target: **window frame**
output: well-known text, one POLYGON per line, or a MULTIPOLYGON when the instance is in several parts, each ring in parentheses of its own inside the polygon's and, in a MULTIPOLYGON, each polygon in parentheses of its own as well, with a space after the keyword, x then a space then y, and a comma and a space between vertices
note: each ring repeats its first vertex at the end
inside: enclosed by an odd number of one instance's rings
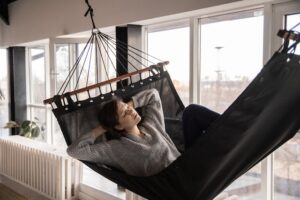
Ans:
MULTIPOLYGON (((55 76, 57 68, 56 63, 55 55, 56 49, 56 45, 69 45, 69 55, 70 69, 75 64, 77 57, 80 52, 78 52, 78 44, 85 44, 89 39, 85 37, 81 37, 79 38, 58 38, 49 40, 49 50, 48 54, 49 62, 49 74, 55 74, 53 75, 49 75, 48 80, 49 78, 49 86, 51 89, 51 93, 49 96, 55 95, 59 88, 56 88, 56 76, 55 76)), ((80 191, 82 195, 87 194, 96 197, 100 199, 102 198, 109 199, 107 198, 113 199, 118 197, 108 193, 104 190, 95 189, 90 186, 86 184, 82 183, 83 177, 83 169, 84 167, 82 163, 81 163, 78 171, 80 179, 80 191)), ((47 114, 49 115, 49 122, 51 125, 50 129, 51 131, 51 144, 55 143, 54 142, 54 120, 56 120, 52 113, 52 109, 50 105, 47 105, 48 110, 47 114)), ((97 75, 100 81, 105 78, 101 72, 101 66, 97 75)), ((71 77, 75 80, 71 80, 71 86, 75 81, 76 77, 71 77)), ((78 71, 76 71, 74 76, 78 76, 78 71)), ((98 63, 101 63, 99 57, 98 59, 98 63)))
POLYGON ((47 50, 48 50, 46 41, 43 41, 43 42, 27 46, 25 51, 26 57, 26 85, 26 94, 28 94, 26 98, 27 104, 27 119, 32 120, 34 120, 32 114, 32 109, 36 108, 39 109, 44 109, 45 111, 46 131, 45 129, 46 135, 46 140, 45 142, 49 143, 50 137, 49 139, 49 134, 47 134, 49 130, 49 126, 46 126, 49 124, 48 115, 48 111, 47 106, 42 104, 42 101, 40 104, 36 103, 33 102, 32 89, 31 91, 32 85, 32 70, 31 53, 31 49, 36 48, 43 48, 44 50, 44 59, 45 59, 44 63, 45 75, 44 73, 45 87, 45 95, 46 97, 49 93, 48 86, 49 82, 47 81, 48 77, 47 73, 48 65, 47 50))
MULTIPOLYGON (((272 6, 273 12, 270 21, 273 26, 270 29, 271 31, 269 44, 270 48, 270 52, 269 56, 271 56, 271 53, 276 51, 277 51, 279 47, 282 43, 282 39, 275 34, 279 29, 283 29, 286 28, 286 16, 292 14, 300 13, 300 2, 295 0, 296 1, 288 1, 284 3, 280 4, 279 3, 272 6)), ((275 155, 274 157, 275 152, 268 157, 269 161, 268 165, 266 165, 267 174, 268 173, 270 173, 269 181, 270 189, 270 193, 267 200, 271 200, 275 199, 275 190, 274 192, 275 186, 275 175, 274 170, 275 166, 275 155)), ((298 133, 296 134, 299 134, 299 130, 298 133)))
MULTIPOLYGON (((189 90, 190 98, 189 97, 190 103, 195 103, 200 104, 200 98, 201 66, 201 45, 200 41, 201 33, 199 28, 201 19, 209 17, 222 16, 234 13, 241 12, 256 10, 261 10, 264 12, 266 12, 264 5, 260 5, 250 6, 234 8, 235 9, 223 10, 219 12, 214 11, 211 13, 206 13, 202 15, 195 17, 188 18, 188 22, 190 27, 190 64, 189 68, 190 72, 190 86, 189 90)), ((146 34, 150 33, 147 28, 153 26, 155 31, 168 30, 180 27, 180 21, 183 27, 186 23, 183 18, 179 20, 173 20, 173 24, 170 22, 159 24, 150 25, 146 26, 146 34)), ((271 173, 263 172, 262 170, 264 169, 263 166, 267 164, 267 160, 262 161, 262 162, 261 173, 262 173, 261 178, 261 183, 268 182, 264 179, 269 179, 271 173)), ((270 189, 261 187, 262 192, 262 196, 267 196, 267 189, 270 189)), ((266 36, 263 32, 263 40, 266 36)), ((263 53, 264 55, 264 50, 263 53)))

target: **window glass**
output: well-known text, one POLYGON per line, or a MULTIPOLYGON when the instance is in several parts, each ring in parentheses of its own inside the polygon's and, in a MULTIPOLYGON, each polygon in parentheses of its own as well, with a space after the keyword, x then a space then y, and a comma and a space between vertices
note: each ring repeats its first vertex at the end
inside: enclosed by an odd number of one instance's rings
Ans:
POLYGON ((41 129, 39 136, 34 140, 44 141, 42 142, 47 142, 46 127, 46 108, 42 108, 32 107, 30 109, 31 116, 31 120, 35 121, 36 123, 40 128, 40 131, 41 129))
POLYGON ((5 129, 3 128, 10 118, 9 113, 9 82, 8 73, 7 54, 7 50, 5 49, 0 49, 0 137, 9 135, 9 129, 5 129))
POLYGON ((30 48, 31 63, 30 68, 30 77, 31 85, 30 83, 31 97, 31 103, 34 104, 43 104, 43 101, 46 97, 45 75, 45 51, 43 47, 39 47, 35 48, 30 48))
MULTIPOLYGON (((71 56, 72 49, 73 49, 71 44, 56 44, 55 47, 55 64, 56 62, 55 68, 56 66, 55 73, 52 75, 55 75, 56 85, 56 89, 55 93, 57 93, 61 88, 63 84, 64 84, 64 86, 60 92, 60 94, 63 93, 63 89, 64 91, 65 92, 70 91, 73 79, 71 79, 69 84, 66 85, 64 83, 67 77, 69 73, 72 66, 72 60, 71 62, 72 54, 71 56)), ((52 132, 53 142, 54 145, 62 147, 67 147, 64 137, 56 119, 55 120, 54 115, 51 115, 53 124, 53 128, 52 132)))
MULTIPOLYGON (((115 64, 116 66, 115 53, 115 47, 112 43, 110 47, 103 45, 105 43, 98 43, 103 46, 93 46, 90 48, 86 48, 80 60, 76 74, 74 78, 74 86, 71 90, 74 88, 78 79, 78 88, 80 88, 92 85, 108 79, 114 78, 116 75, 115 64), (109 59, 108 54, 110 57, 109 59)), ((82 184, 87 185, 91 187, 108 193, 121 199, 125 199, 125 193, 121 190, 119 190, 117 184, 105 178, 84 165, 82 172, 82 184)), ((73 56, 77 59, 84 49, 86 43, 80 43, 76 45, 77 51, 73 56)), ((99 94, 99 89, 95 89, 90 91, 90 95, 95 96, 99 94)), ((78 95, 78 99, 84 99, 88 97, 86 94, 82 93, 78 95)), ((107 87, 101 87, 102 94, 111 90, 107 87)), ((59 137, 59 128, 57 122, 55 130, 57 136, 54 137, 59 137)))
POLYGON ((46 99, 46 81, 45 83, 46 77, 45 70, 46 66, 45 59, 45 47, 33 47, 28 49, 29 51, 29 90, 30 98, 28 104, 29 119, 37 123, 41 130, 40 135, 34 139, 41 141, 47 142, 46 127, 47 124, 46 119, 46 109, 43 104, 43 100, 46 99))
MULTIPOLYGON (((97 53, 98 63, 96 67, 98 68, 100 74, 99 75, 99 80, 104 81, 104 80, 108 80, 116 77, 117 76, 116 57, 116 46, 115 42, 111 41, 106 43, 102 42, 101 50, 101 54, 98 47, 98 49, 97 53)), ((106 85, 101 87, 101 91, 102 93, 106 93, 111 91, 117 89, 116 84, 112 83, 110 87, 110 85, 106 85)), ((99 91, 96 90, 97 95, 99 91)))
MULTIPOLYGON (((68 75, 70 71, 70 48, 68 44, 56 44, 55 47, 55 59, 56 67, 55 74, 54 74, 56 77, 56 93, 61 88, 68 75)), ((70 87, 66 87, 66 91, 69 91, 70 87)))
MULTIPOLYGON (((95 46, 91 46, 90 48, 86 48, 84 52, 83 53, 82 57, 80 60, 79 65, 77 71, 77 77, 79 81, 78 82, 78 88, 86 87, 86 86, 94 84, 97 82, 96 71, 97 73, 96 67, 95 46)), ((82 52, 86 44, 78 44, 78 51, 77 58, 82 52)))
POLYGON ((180 97, 186 106, 189 102, 189 82, 190 60, 190 28, 185 26, 186 27, 181 27, 168 29, 158 30, 151 32, 151 27, 149 27, 150 30, 148 34, 148 51, 149 55, 153 56, 160 59, 164 61, 168 61, 171 63, 166 67, 172 79, 172 81, 180 97))
POLYGON ((261 11, 251 11, 253 12, 240 13, 224 16, 225 20, 221 20, 223 16, 208 18, 201 20, 201 81, 200 88, 201 103, 216 111, 222 113, 233 101, 247 86, 260 70, 263 64, 262 62, 263 50, 263 17, 261 11))
MULTIPOLYGON (((274 200, 293 200, 300 199, 300 133, 297 133, 292 139, 287 142, 280 148, 275 152, 274 157, 273 167, 274 171, 274 200)), ((289 29, 300 22, 300 14, 290 15, 286 16, 286 28, 289 29)), ((300 26, 293 30, 300 32, 300 26)), ((298 47, 295 53, 299 55, 300 52, 298 47)))
MULTIPOLYGON (((200 97, 200 103, 205 106, 220 113, 224 112, 228 107, 248 85, 260 70, 263 64, 263 14, 261 10, 238 12, 233 14, 223 15, 212 17, 204 18, 200 20, 200 53, 201 64, 200 97)), ((227 196, 234 196, 238 199, 261 199, 260 193, 261 187, 261 174, 260 163, 230 185, 224 192, 227 196)))
MULTIPOLYGON (((298 34, 300 31, 300 24, 299 26, 300 20, 300 14, 294 14, 290 15, 287 15, 286 18, 286 29, 289 30, 293 28, 293 30, 297 32, 298 34)), ((298 55, 300 55, 300 49, 298 44, 298 48, 297 48, 295 53, 298 55)))

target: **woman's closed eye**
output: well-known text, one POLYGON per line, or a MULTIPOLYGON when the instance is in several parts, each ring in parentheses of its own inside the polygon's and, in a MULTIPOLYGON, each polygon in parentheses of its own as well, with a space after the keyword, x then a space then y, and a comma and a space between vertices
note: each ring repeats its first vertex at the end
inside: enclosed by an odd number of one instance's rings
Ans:
POLYGON ((126 103, 125 105, 121 115, 123 118, 127 116, 126 115, 130 112, 128 112, 130 109, 126 103))
POLYGON ((131 114, 131 109, 128 108, 124 110, 124 111, 123 117, 127 117, 125 116, 131 114))
POLYGON ((123 109, 121 113, 121 117, 124 118, 126 115, 126 109, 123 109))
POLYGON ((121 112, 120 115, 123 119, 124 118, 128 115, 130 115, 134 112, 132 107, 127 104, 123 103, 122 106, 123 107, 121 112))

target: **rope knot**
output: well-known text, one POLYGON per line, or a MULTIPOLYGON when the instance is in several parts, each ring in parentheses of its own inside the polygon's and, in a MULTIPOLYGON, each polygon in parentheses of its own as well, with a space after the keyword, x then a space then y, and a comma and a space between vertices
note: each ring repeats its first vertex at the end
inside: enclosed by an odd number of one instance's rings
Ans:
POLYGON ((90 15, 93 26, 93 29, 97 29, 96 28, 93 17, 94 16, 93 9, 89 3, 88 0, 85 0, 86 3, 88 7, 88 10, 85 12, 84 16, 86 17, 89 13, 90 15))

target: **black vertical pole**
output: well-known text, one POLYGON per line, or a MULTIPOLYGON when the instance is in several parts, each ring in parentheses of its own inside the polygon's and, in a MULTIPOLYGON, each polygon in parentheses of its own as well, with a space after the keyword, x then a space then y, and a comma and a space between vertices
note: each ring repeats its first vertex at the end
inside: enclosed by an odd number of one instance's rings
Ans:
MULTIPOLYGON (((127 27, 116 27, 116 41, 117 39, 116 48, 116 61, 117 75, 122 75, 127 73, 128 71, 128 50, 127 46, 128 42, 128 34, 127 27)), ((123 85, 128 85, 127 80, 122 81, 123 85)), ((122 84, 118 83, 116 88, 120 88, 122 84)))
MULTIPOLYGON (((141 64, 140 64, 142 60, 141 57, 143 55, 135 55, 139 52, 138 51, 134 51, 136 54, 131 53, 129 48, 128 45, 137 49, 142 49, 142 26, 138 25, 126 25, 128 26, 116 27, 116 37, 117 43, 116 48, 116 52, 117 66, 116 64, 117 70, 117 75, 121 75, 135 70, 134 67, 138 69, 139 68, 141 68, 141 64), (135 57, 133 58, 127 54, 130 54, 135 57), (130 65, 128 64, 131 63, 130 65)), ((124 80, 122 83, 124 86, 128 84, 128 80, 124 80)), ((122 84, 118 83, 117 87, 120 88, 122 84)), ((133 50, 131 47, 131 51, 133 50)))
MULTIPOLYGON (((10 112, 11 120, 15 121, 18 123, 20 123, 26 119, 27 119, 27 113, 26 90, 26 72, 25 51, 25 47, 9 47, 8 50, 8 62, 10 74, 10 99, 11 103, 10 108, 10 112)), ((16 135, 18 134, 17 130, 12 130, 12 135, 16 135)))

